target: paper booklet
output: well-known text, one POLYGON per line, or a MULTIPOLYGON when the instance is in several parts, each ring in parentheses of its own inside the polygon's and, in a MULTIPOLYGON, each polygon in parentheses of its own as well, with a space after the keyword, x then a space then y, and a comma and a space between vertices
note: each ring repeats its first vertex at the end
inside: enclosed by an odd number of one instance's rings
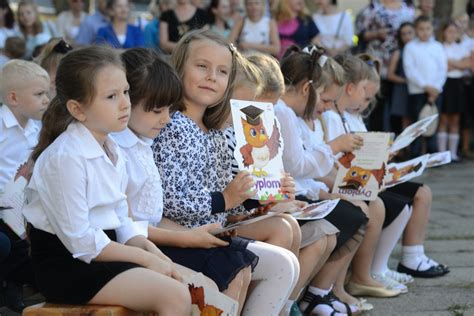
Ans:
POLYGON ((298 220, 316 220, 321 219, 327 216, 336 207, 340 200, 341 199, 335 199, 333 200, 325 200, 320 202, 308 204, 307 206, 300 211, 293 212, 291 215, 298 220))
POLYGON ((281 192, 281 179, 284 172, 282 157, 283 149, 283 142, 280 132, 280 125, 274 114, 273 104, 259 102, 238 100, 230 99, 232 114, 233 124, 236 142, 236 147, 234 153, 235 158, 241 171, 247 171, 253 175, 257 192, 255 199, 263 201, 279 201, 287 199, 287 195, 281 192))
POLYGON ((429 168, 443 165, 451 163, 451 152, 449 151, 445 151, 443 152, 439 152, 431 154, 430 153, 426 167, 427 168, 429 168))
POLYGON ((5 189, 0 198, 0 218, 22 239, 26 237, 25 222, 22 213, 23 207, 25 203, 25 190, 29 177, 30 177, 31 165, 27 163, 20 166, 14 178, 10 182, 6 184, 5 189))
POLYGON ((409 126, 395 139, 390 148, 390 153, 394 153, 406 147, 412 143, 416 138, 422 135, 426 131, 429 126, 438 116, 438 114, 436 114, 425 118, 414 123, 409 126))
POLYGON ((360 149, 349 153, 345 153, 338 161, 338 171, 332 192, 339 194, 352 200, 366 200, 370 201, 375 199, 382 188, 385 171, 389 153, 389 146, 392 136, 390 133, 372 132, 358 132, 354 134, 363 137, 364 145, 360 149))
POLYGON ((216 289, 209 287, 202 273, 198 273, 191 276, 184 276, 183 280, 188 286, 192 300, 192 316, 207 316, 211 315, 222 316, 236 316, 238 312, 238 302, 223 294, 216 289))
POLYGON ((251 215, 243 220, 235 222, 230 223, 224 227, 213 230, 210 233, 214 235, 217 235, 222 233, 225 232, 236 229, 239 227, 251 224, 274 216, 284 212, 285 211, 283 208, 282 210, 275 212, 268 212, 267 214, 254 216, 251 215))
POLYGON ((389 188, 408 181, 412 179, 421 175, 425 169, 429 160, 430 155, 428 154, 400 163, 392 163, 387 166, 387 174, 384 180, 384 187, 389 188))

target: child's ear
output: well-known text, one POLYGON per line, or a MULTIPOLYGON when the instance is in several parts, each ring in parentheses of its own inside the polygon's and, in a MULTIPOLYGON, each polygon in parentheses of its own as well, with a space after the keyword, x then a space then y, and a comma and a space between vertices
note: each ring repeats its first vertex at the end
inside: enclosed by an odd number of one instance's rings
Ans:
POLYGON ((354 83, 349 82, 348 84, 347 82, 345 89, 345 93, 350 96, 352 95, 355 90, 356 86, 354 83))
POLYGON ((83 107, 81 103, 80 103, 75 100, 68 100, 66 104, 68 110, 75 119, 81 122, 84 122, 86 119, 87 118, 85 112, 83 111, 83 107))
POLYGON ((308 82, 304 83, 302 87, 302 92, 303 96, 307 96, 309 93, 310 89, 312 89, 311 85, 313 84, 309 81, 308 82))
POLYGON ((18 99, 16 91, 12 90, 14 91, 8 91, 5 96, 5 103, 9 105, 10 106, 15 107, 19 105, 18 100, 18 99))

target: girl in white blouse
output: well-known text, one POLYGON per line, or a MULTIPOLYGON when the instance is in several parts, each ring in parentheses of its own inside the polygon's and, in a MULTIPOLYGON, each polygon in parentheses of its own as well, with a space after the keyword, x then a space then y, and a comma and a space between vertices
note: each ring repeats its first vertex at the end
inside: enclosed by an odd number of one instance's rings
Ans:
POLYGON ((178 282, 182 278, 168 258, 159 251, 154 244, 146 239, 147 231, 128 217, 128 206, 125 193, 127 182, 127 177, 124 157, 113 140, 108 135, 112 132, 118 132, 126 128, 130 114, 129 88, 119 55, 108 47, 90 47, 77 50, 65 56, 58 68, 57 77, 57 95, 52 101, 43 118, 43 127, 38 145, 31 156, 36 164, 27 191, 29 200, 23 212, 28 222, 32 256, 39 289, 48 302, 70 304, 104 304, 121 305, 136 311, 150 311, 163 315, 189 315, 191 311, 190 296, 186 286, 178 282))

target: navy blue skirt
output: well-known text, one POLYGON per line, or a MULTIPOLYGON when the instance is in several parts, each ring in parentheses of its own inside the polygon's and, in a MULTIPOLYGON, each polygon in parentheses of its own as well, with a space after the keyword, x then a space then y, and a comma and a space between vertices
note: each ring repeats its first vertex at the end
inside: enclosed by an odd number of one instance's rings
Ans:
POLYGON ((174 262, 182 265, 197 272, 200 272, 214 281, 217 285, 220 291, 227 289, 230 283, 241 270, 249 266, 254 269, 258 262, 258 257, 252 252, 247 249, 249 240, 238 237, 222 237, 221 239, 229 242, 229 246, 206 249, 202 248, 188 248, 166 247, 160 246, 159 249, 174 262))

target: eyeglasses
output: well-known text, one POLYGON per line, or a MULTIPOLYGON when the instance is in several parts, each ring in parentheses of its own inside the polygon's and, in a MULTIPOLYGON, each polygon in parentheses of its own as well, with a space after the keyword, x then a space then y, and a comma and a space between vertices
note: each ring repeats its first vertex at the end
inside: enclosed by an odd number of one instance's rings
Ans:
POLYGON ((62 54, 66 54, 70 51, 73 50, 72 46, 62 39, 54 46, 53 50, 54 52, 62 54))

